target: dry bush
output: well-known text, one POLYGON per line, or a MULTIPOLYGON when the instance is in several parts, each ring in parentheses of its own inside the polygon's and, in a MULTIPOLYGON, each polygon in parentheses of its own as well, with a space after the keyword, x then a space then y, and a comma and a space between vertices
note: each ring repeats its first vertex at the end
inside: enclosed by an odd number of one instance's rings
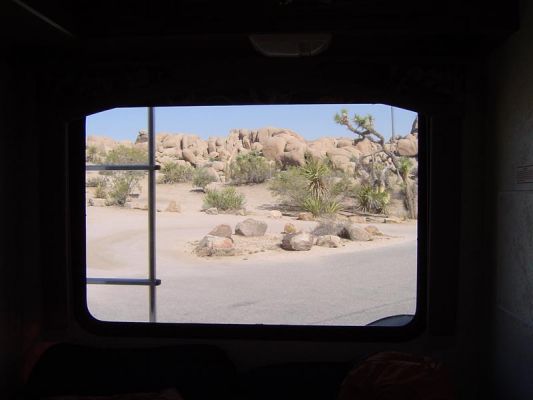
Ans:
POLYGON ((243 208, 245 204, 245 197, 243 194, 239 193, 232 187, 228 187, 221 190, 208 190, 204 199, 204 208, 210 208, 214 207, 220 210, 224 211, 239 210, 243 208))

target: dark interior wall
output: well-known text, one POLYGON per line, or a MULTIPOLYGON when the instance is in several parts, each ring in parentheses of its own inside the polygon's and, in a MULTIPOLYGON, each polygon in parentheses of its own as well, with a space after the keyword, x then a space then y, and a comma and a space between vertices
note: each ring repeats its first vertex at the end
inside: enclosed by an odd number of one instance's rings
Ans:
MULTIPOLYGON (((12 284, 13 279, 16 275, 16 270, 8 267, 8 256, 5 252, 8 235, 8 231, 3 231, 2 238, 2 250, 0 253, 0 263, 1 273, 5 278, 0 280, 0 353, 3 355, 0 358, 0 390, 4 393, 13 394, 14 378, 14 372, 17 368, 19 353, 17 352, 18 344, 18 336, 20 332, 19 320, 17 314, 14 309, 16 302, 16 293, 12 288, 12 284)), ((0 81, 0 130, 5 133, 8 128, 7 118, 9 103, 9 98, 7 84, 9 77, 9 68, 4 62, 0 66, 0 73, 2 77, 0 81)), ((0 161, 3 171, 8 165, 6 156, 7 150, 6 146, 0 146, 0 161)), ((4 195, 0 197, 0 210, 6 210, 8 199, 4 195)), ((7 188, 8 178, 5 173, 0 176, 0 187, 7 188)), ((2 221, 5 221, 6 211, 2 211, 2 221)))
MULTIPOLYGON (((447 362, 457 377, 463 398, 472 398, 471 393, 475 393, 479 364, 475 357, 481 346, 476 335, 484 318, 469 318, 469 312, 476 314, 476 298, 484 296, 483 287, 474 282, 475 249, 479 248, 479 241, 471 240, 462 249, 465 255, 459 264, 453 253, 458 253, 458 238, 466 238, 472 231, 459 232, 457 224, 446 225, 452 220, 441 216, 442 240, 449 240, 454 251, 441 247, 435 262, 441 273, 434 276, 432 314, 429 329, 414 339, 403 342, 326 342, 235 340, 186 340, 177 338, 133 337, 117 337, 92 334, 76 323, 76 315, 68 299, 69 281, 66 194, 66 165, 69 155, 66 149, 66 133, 64 124, 76 111, 65 112, 65 104, 72 103, 83 109, 84 105, 93 106, 99 101, 89 96, 102 96, 101 102, 137 101, 164 96, 168 91, 164 80, 147 83, 139 89, 135 71, 126 80, 108 78, 105 71, 93 77, 102 90, 86 90, 83 74, 71 74, 67 85, 53 83, 60 80, 47 65, 40 70, 20 58, 15 71, 9 78, 6 102, 7 108, 2 120, 5 125, 2 163, 6 172, 14 167, 14 174, 4 174, 5 187, 16 190, 16 196, 3 198, 9 203, 3 208, 7 223, 5 232, 12 230, 11 245, 7 253, 10 262, 3 265, 8 279, 1 281, 9 287, 0 295, 9 305, 12 314, 5 318, 9 338, 4 341, 7 382, 15 388, 28 363, 32 361, 42 345, 54 340, 97 345, 140 346, 190 342, 214 343, 225 350, 241 370, 268 364, 292 361, 344 361, 355 360, 373 352, 392 349, 432 355, 447 362), (452 326, 455 313, 448 310, 463 307, 470 311, 459 315, 459 323, 452 326), (454 285, 459 278, 466 279, 460 297, 454 285), (19 153, 7 149, 18 149, 26 155, 22 158, 19 153), (33 240, 28 240, 28 232, 34 232, 33 240), (464 341, 457 345, 457 337, 464 341)), ((438 148, 441 159, 439 165, 451 160, 453 164, 448 170, 441 169, 438 185, 443 195, 450 186, 448 179, 463 185, 471 196, 478 188, 469 184, 470 176, 457 177, 460 148, 465 145, 470 151, 476 143, 475 114, 472 118, 463 104, 475 104, 479 94, 474 87, 472 97, 458 102, 449 101, 447 107, 438 108, 439 95, 434 95, 436 105, 428 108, 435 110, 434 126, 438 135, 438 148), (447 149, 449 132, 454 132, 461 138, 452 152, 447 149), (470 129, 468 138, 459 134, 470 129), (469 121, 469 125, 461 126, 462 120, 469 121)), ((451 203, 441 200, 447 211, 458 206, 459 188, 454 188, 451 203)), ((465 70, 455 78, 463 83, 478 72, 465 70)), ((362 99, 376 95, 364 86, 357 95, 362 99)), ((426 98, 431 98, 431 91, 424 87, 423 79, 412 84, 427 91, 426 98)), ((328 80, 314 80, 316 87, 328 88, 328 80)), ((465 213, 471 216, 476 204, 468 203, 465 213)), ((395 85, 374 78, 377 85, 395 85)), ((476 157, 466 160, 469 167, 476 163, 476 157)), ((474 227, 472 216, 466 226, 474 227)), ((478 176, 479 171, 474 168, 471 175, 478 176)), ((458 219, 459 215, 453 210, 452 217, 458 219)), ((425 103, 419 99, 411 104, 425 103)), ((428 76, 432 76, 433 69, 429 68, 428 76)), ((356 79, 363 80, 364 74, 356 79)))
POLYGON ((498 398, 529 399, 533 398, 533 345, 533 181, 531 177, 522 182, 517 178, 521 167, 533 164, 533 52, 533 7, 531 2, 523 1, 521 13, 521 29, 496 51, 491 58, 489 75, 491 92, 488 128, 493 142, 491 158, 495 164, 495 173, 491 198, 496 207, 492 215, 492 232, 495 245, 493 254, 495 267, 493 314, 493 376, 497 389, 498 398))
MULTIPOLYGON (((468 77, 465 81, 465 101, 459 124, 446 132, 448 149, 442 148, 442 152, 453 152, 460 151, 460 192, 458 201, 460 205, 454 217, 459 219, 458 239, 459 255, 459 271, 457 275, 457 295, 454 345, 455 357, 455 375, 461 390, 462 398, 486 398, 487 392, 484 385, 488 372, 488 355, 486 351, 489 341, 487 330, 490 319, 490 307, 487 300, 490 296, 491 286, 490 275, 485 267, 490 261, 487 251, 489 220, 489 209, 486 201, 487 179, 486 171, 487 143, 485 139, 484 122, 486 116, 484 98, 486 80, 482 59, 468 65, 468 77), (455 147, 454 143, 460 143, 460 150, 455 147)), ((449 274, 453 274, 453 265, 449 264, 449 274)), ((441 243, 454 243, 451 238, 441 243)), ((443 296, 454 296, 451 292, 443 296)))
MULTIPOLYGON (((447 361, 457 379, 462 398, 475 399, 488 354, 487 331, 490 272, 483 267, 490 256, 486 246, 485 228, 495 222, 484 210, 485 168, 487 162, 484 139, 483 68, 475 62, 458 62, 447 68, 436 44, 434 57, 421 55, 413 62, 411 52, 398 51, 394 58, 400 65, 389 66, 391 61, 381 54, 380 62, 356 63, 351 56, 324 62, 319 58, 305 61, 304 66, 291 77, 284 61, 269 60, 247 53, 251 68, 243 68, 233 54, 206 62, 161 49, 160 54, 145 55, 133 38, 128 49, 111 41, 98 45, 100 53, 89 50, 85 56, 98 65, 91 70, 86 60, 52 57, 46 52, 0 65, 0 84, 1 186, 0 207, 3 234, 0 288, 0 381, 5 394, 19 387, 28 360, 34 360, 39 348, 48 341, 66 341, 96 345, 139 346, 189 342, 214 343, 225 349, 240 369, 287 361, 352 360, 376 351, 393 349, 429 354, 447 361), (325 342, 237 340, 186 340, 173 337, 113 337, 91 333, 78 324, 69 296, 68 241, 66 211, 66 165, 67 161, 65 120, 77 115, 123 104, 144 105, 148 102, 217 102, 226 97, 205 97, 233 90, 230 101, 245 101, 251 97, 250 86, 257 90, 256 101, 295 101, 291 92, 300 93, 303 99, 316 100, 316 88, 327 102, 326 95, 339 94, 341 100, 377 101, 387 99, 398 105, 421 107, 427 112, 433 111, 438 143, 441 195, 456 181, 461 189, 453 189, 451 202, 442 201, 441 223, 453 222, 440 231, 441 253, 433 258, 439 263, 440 273, 432 274, 430 326, 419 336, 407 342, 325 342), (203 77, 198 83, 183 71, 195 71, 203 77), (69 104, 76 110, 64 113, 69 104), (452 223, 460 218, 460 226, 452 223)), ((511 152, 521 153, 526 163, 528 140, 519 137, 529 130, 529 86, 522 81, 532 63, 526 60, 528 43, 527 33, 521 33, 494 56, 492 73, 494 125, 502 141, 498 154, 504 166, 511 163, 511 152), (513 126, 515 149, 506 138, 508 125, 513 126), (522 108, 521 117, 515 119, 517 103, 522 108)), ((498 350, 495 354, 498 373, 506 372, 514 359, 521 360, 523 367, 519 382, 523 388, 528 378, 525 367, 533 358, 525 346, 532 330, 495 307, 498 323, 495 336, 498 350)), ((499 180, 499 191, 505 192, 505 182, 514 177, 511 171, 499 180)), ((514 294, 503 282, 499 288, 508 294, 514 294)), ((503 386, 512 384, 514 378, 509 375, 503 386)), ((515 274, 505 272, 504 277, 514 278, 515 274)))
POLYGON ((40 265, 40 242, 38 232, 40 224, 40 206, 43 194, 39 190, 41 172, 38 164, 39 154, 38 134, 40 130, 35 105, 37 90, 35 76, 24 69, 16 69, 6 63, 0 63, 0 130, 2 144, 0 148, 0 194, 0 216, 2 233, 0 276, 0 392, 8 399, 22 380, 25 356, 32 350, 40 334, 42 317, 41 309, 42 299, 40 265))
MULTIPOLYGON (((373 352, 392 349, 427 354, 446 361, 460 379, 460 387, 467 393, 475 392, 478 365, 473 357, 479 350, 480 343, 474 334, 467 334, 479 320, 471 319, 463 326, 454 322, 456 307, 473 303, 476 297, 484 295, 478 286, 465 285, 465 292, 459 305, 456 284, 459 278, 458 273, 464 268, 467 277, 474 276, 470 262, 475 256, 472 251, 460 266, 458 260, 460 238, 469 234, 461 235, 457 222, 460 217, 458 211, 461 185, 460 166, 460 150, 463 141, 461 121, 465 112, 463 95, 455 93, 463 101, 448 100, 447 106, 439 107, 439 95, 435 94, 433 100, 437 105, 429 106, 416 96, 402 96, 410 100, 416 110, 418 106, 428 113, 432 110, 434 114, 436 165, 448 165, 447 169, 441 168, 433 187, 439 188, 439 208, 435 213, 435 223, 440 236, 437 240, 447 242, 446 248, 441 246, 435 254, 432 272, 433 285, 430 290, 433 294, 431 299, 432 315, 430 328, 412 340, 403 342, 351 341, 341 342, 230 340, 188 340, 170 337, 163 338, 139 337, 110 337, 95 335, 76 323, 76 314, 71 308, 69 318, 71 323, 65 339, 79 343, 140 346, 169 343, 199 342, 216 344, 225 350, 236 363, 239 369, 243 370, 273 363, 296 361, 344 361, 355 360, 373 352), (462 348, 456 346, 454 337, 459 331, 469 342, 462 348), (452 150, 448 149, 452 134, 458 139, 452 150), (465 364, 465 368, 458 369, 458 359, 465 364), (464 350, 460 358, 456 354, 464 350)), ((167 84, 158 83, 137 90, 134 96, 128 98, 127 91, 105 95, 104 100, 110 102, 115 95, 118 102, 127 100, 148 99, 152 96, 165 97, 168 87, 176 83, 171 81, 167 84)), ((376 95, 368 86, 380 87, 386 85, 390 91, 394 91, 394 83, 377 79, 371 75, 373 83, 358 89, 357 96, 363 101, 376 95)), ((330 84, 334 80, 326 76, 312 81, 317 91, 333 87, 331 93, 336 94, 336 87, 330 84)), ((460 70, 452 80, 463 82, 469 79, 469 69, 457 67, 451 70, 460 70)), ((431 98, 431 90, 424 86, 423 77, 413 83, 413 90, 426 91, 426 98, 431 98)), ((284 78, 287 89, 291 87, 290 71, 285 70, 288 77, 271 73, 266 78, 284 78)), ((431 76, 438 67, 424 69, 414 66, 411 70, 431 76)), ((223 93, 232 91, 230 78, 218 89, 223 93)), ((365 79, 365 69, 354 78, 354 92, 357 88, 357 83, 365 79)), ((170 90, 176 100, 184 89, 177 87, 170 90)), ((256 77, 245 85, 262 87, 256 77)), ((470 89, 474 92, 472 103, 480 99, 475 87, 470 89)), ((124 87, 116 77, 117 83, 108 86, 124 87)), ((387 66, 379 65, 374 70, 386 70, 387 66)), ((444 89, 453 91, 454 82, 444 89)), ((194 94, 194 84, 187 87, 194 94)), ((386 95, 381 94, 382 101, 386 102, 386 95)), ((479 133, 473 127, 471 135, 479 133)), ((406 76, 411 69, 404 67, 406 76)), ((470 187, 470 194, 478 189, 470 187)), ((181 70, 177 68, 175 75, 179 75, 181 70)), ((99 93, 87 89, 86 93, 99 93)), ((276 64, 273 60, 264 64, 276 64)), ((465 394, 464 398, 473 398, 465 394)), ((201 94, 196 99, 202 100, 201 94)), ((468 181, 463 184, 468 188, 468 181)), ((471 210, 476 205, 470 204, 471 210)), ((126 69, 122 75, 128 74, 126 69)), ((467 144, 472 146, 473 140, 467 144)))

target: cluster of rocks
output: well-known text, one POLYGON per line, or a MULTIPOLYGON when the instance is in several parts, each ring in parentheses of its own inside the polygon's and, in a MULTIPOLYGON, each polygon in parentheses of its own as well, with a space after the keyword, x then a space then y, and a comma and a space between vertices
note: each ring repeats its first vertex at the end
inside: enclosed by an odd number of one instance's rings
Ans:
POLYGON ((235 210, 220 210, 216 207, 210 207, 202 210, 207 214, 210 215, 226 214, 228 213, 245 216, 247 213, 245 208, 243 208, 235 210))
MULTIPOLYGON (((196 254, 200 256, 225 256, 236 255, 236 250, 233 238, 233 231, 230 225, 222 224, 217 226, 201 239, 195 250, 196 254)), ((267 224, 264 222, 249 218, 236 225, 234 234, 247 237, 257 237, 265 235, 267 228, 267 224)))
POLYGON ((284 231, 286 233, 282 240, 281 247, 286 250, 297 251, 307 251, 311 249, 313 245, 334 248, 340 247, 342 243, 342 239, 346 239, 352 241, 370 241, 376 236, 381 236, 383 235, 378 228, 372 225, 362 228, 350 222, 332 222, 330 223, 322 223, 311 232, 298 232, 292 224, 286 224, 284 231))
MULTIPOLYGON (((271 127, 265 127, 256 130, 240 129, 232 129, 226 137, 210 137, 205 140, 196 135, 181 133, 160 133, 156 135, 156 162, 163 164, 170 162, 197 167, 206 167, 217 180, 225 180, 225 173, 227 165, 239 154, 245 154, 253 151, 261 153, 265 158, 273 163, 284 166, 292 165, 300 166, 305 164, 305 155, 308 154, 317 159, 328 157, 331 161, 335 168, 353 171, 356 166, 355 159, 370 163, 370 156, 381 148, 378 144, 374 143, 367 139, 357 140, 348 137, 340 138, 324 137, 309 141, 290 129, 271 127)), ((134 143, 126 141, 115 141, 111 138, 100 136, 88 136, 87 141, 87 147, 94 146, 99 152, 107 152, 119 144, 143 148, 147 148, 148 137, 146 131, 140 131, 134 143)), ((386 145, 388 149, 401 156, 417 157, 418 153, 418 130, 413 126, 412 132, 404 137, 397 138, 386 145)), ((377 156, 383 158, 382 162, 388 162, 383 154, 377 156)))
MULTIPOLYGON (((180 204, 174 200, 171 200, 164 209, 160 208, 156 208, 156 212, 160 212, 181 213, 182 209, 180 204)), ((131 209, 147 211, 149 208, 147 202, 132 201, 130 199, 124 204, 124 208, 131 209)), ((97 198, 90 198, 86 201, 88 206, 99 207, 104 207, 112 205, 107 199, 97 198)))
MULTIPOLYGON (((336 248, 342 246, 342 239, 353 241, 370 241, 376 236, 382 235, 378 228, 372 225, 362 228, 350 222, 334 222, 330 223, 322 223, 311 232, 303 232, 299 230, 290 222, 285 225, 280 246, 283 250, 296 251, 309 251, 314 245, 324 247, 336 248)), ((205 236, 201 240, 196 247, 195 251, 198 256, 229 256, 236 255, 237 251, 233 235, 237 235, 245 237, 259 237, 264 236, 267 230, 267 223, 249 218, 237 224, 233 231, 230 225, 223 224, 217 226, 205 236)))

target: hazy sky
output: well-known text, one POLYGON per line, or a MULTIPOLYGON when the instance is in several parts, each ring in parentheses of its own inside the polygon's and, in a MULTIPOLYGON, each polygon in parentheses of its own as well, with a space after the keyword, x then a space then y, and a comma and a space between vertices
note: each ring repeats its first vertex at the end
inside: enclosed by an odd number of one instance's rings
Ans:
MULTIPOLYGON (((267 126, 292 129, 307 139, 315 139, 322 136, 345 137, 353 136, 346 129, 333 121, 334 114, 344 108, 348 109, 350 114, 372 114, 375 118, 375 127, 387 137, 391 135, 391 107, 379 104, 329 105, 283 105, 223 106, 158 107, 155 110, 155 132, 162 132, 195 134, 205 139, 211 136, 226 136, 232 128, 256 129, 267 126)), ((102 135, 121 140, 125 139, 134 140, 139 130, 147 128, 147 108, 118 108, 94 114, 86 118, 86 135, 102 135)), ((394 107, 395 135, 404 135, 410 132, 411 125, 416 116, 414 112, 394 107)))

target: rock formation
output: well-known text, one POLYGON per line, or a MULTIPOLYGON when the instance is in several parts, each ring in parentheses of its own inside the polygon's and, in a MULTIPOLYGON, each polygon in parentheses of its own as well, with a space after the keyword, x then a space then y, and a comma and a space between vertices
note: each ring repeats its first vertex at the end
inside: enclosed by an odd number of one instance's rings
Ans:
MULTIPOLYGON (((367 139, 357 140, 350 137, 335 138, 325 137, 314 140, 306 140, 299 134, 289 129, 270 127, 266 127, 255 130, 243 129, 232 129, 226 137, 210 137, 205 140, 196 135, 183 133, 156 133, 156 162, 162 164, 173 162, 183 165, 190 165, 194 167, 208 167, 211 174, 223 177, 228 164, 238 156, 253 151, 261 153, 265 158, 281 166, 304 165, 306 156, 318 159, 328 157, 336 169, 353 170, 357 162, 367 163, 371 161, 371 155, 380 149, 379 145, 367 139)), ((86 145, 101 153, 105 153, 119 145, 134 146, 140 148, 147 148, 147 133, 143 129, 138 135, 134 143, 130 141, 116 141, 106 136, 88 136, 86 145)), ((393 142, 386 145, 398 155, 403 156, 414 157, 418 156, 418 128, 416 120, 410 133, 403 137, 397 137, 393 142)), ((384 155, 377 155, 385 160, 384 155)))

